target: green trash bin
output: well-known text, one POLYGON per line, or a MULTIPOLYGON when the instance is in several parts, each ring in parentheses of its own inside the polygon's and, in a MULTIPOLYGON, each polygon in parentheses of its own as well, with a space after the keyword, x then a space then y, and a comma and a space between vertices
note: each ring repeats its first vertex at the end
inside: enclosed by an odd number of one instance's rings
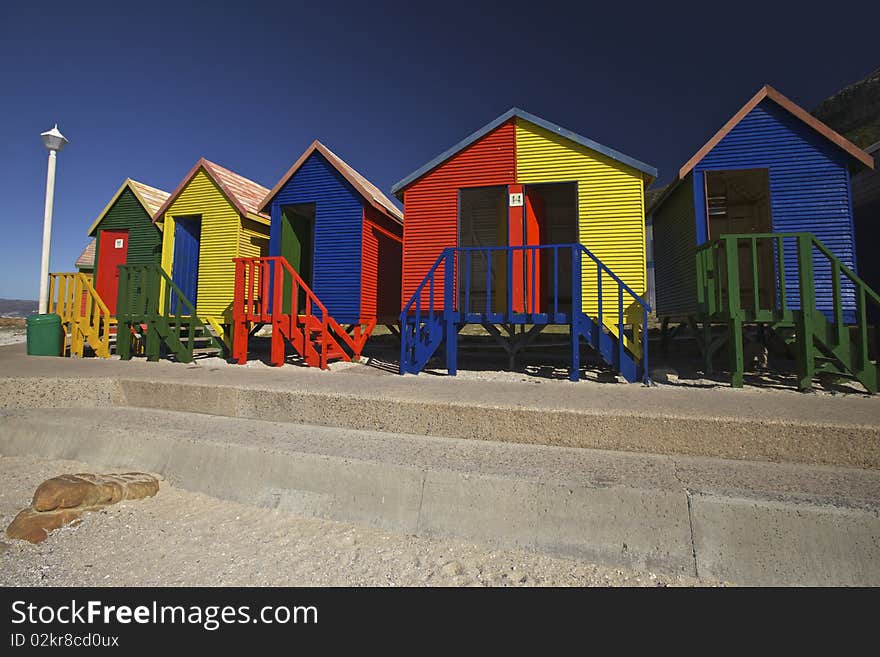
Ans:
POLYGON ((26 338, 28 355, 47 356, 61 356, 64 337, 62 327, 61 318, 58 314, 51 313, 47 314, 35 314, 26 318, 26 338))

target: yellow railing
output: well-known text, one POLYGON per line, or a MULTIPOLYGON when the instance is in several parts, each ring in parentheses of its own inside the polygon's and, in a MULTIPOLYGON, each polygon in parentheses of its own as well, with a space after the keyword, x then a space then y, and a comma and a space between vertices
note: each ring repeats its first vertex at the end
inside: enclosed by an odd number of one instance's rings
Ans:
POLYGON ((66 338, 65 343, 70 356, 83 357, 85 344, 87 341, 98 357, 106 358, 110 357, 110 343, 111 327, 117 323, 93 286, 91 276, 80 273, 51 273, 49 283, 49 303, 48 312, 58 314, 69 340, 69 347, 66 338))

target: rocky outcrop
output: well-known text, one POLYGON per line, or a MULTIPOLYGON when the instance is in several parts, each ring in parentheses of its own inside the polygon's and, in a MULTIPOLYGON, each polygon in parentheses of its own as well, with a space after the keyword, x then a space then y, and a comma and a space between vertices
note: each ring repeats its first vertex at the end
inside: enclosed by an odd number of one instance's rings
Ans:
POLYGON ((864 148, 880 140, 880 70, 879 68, 865 78, 846 87, 824 101, 812 112, 814 116, 861 147, 864 148))

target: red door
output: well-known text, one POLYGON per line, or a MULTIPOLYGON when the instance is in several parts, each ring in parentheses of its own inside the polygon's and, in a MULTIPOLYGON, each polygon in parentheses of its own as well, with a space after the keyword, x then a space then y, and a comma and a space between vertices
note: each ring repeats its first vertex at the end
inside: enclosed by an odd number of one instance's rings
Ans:
POLYGON ((100 236, 98 260, 96 268, 96 290, 113 316, 116 312, 119 275, 118 266, 126 264, 128 244, 128 229, 123 230, 102 230, 100 236))
MULTIPOLYGON (((546 240, 544 204, 536 190, 527 187, 525 195, 525 215, 523 244, 536 246, 544 244, 546 240)), ((541 302, 541 273, 542 269, 541 262, 542 255, 552 258, 553 254, 549 252, 543 253, 540 249, 529 252, 529 257, 526 262, 525 281, 526 296, 525 301, 526 312, 533 313, 539 313, 544 311, 541 302)))

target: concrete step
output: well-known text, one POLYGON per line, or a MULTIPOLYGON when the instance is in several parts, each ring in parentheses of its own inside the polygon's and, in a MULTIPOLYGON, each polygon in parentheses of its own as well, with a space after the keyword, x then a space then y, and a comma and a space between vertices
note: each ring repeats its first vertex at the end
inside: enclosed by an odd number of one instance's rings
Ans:
POLYGON ((655 455, 417 436, 124 407, 101 409, 20 409, 0 411, 0 454, 75 459, 106 469, 138 469, 157 473, 183 488, 247 504, 284 509, 302 515, 348 521, 415 535, 459 538, 618 565, 759 585, 880 585, 880 473, 867 470, 655 455))
POLYGON ((480 381, 462 377, 400 376, 372 366, 355 366, 329 373, 306 367, 258 368, 231 366, 210 358, 199 359, 199 367, 182 367, 177 363, 91 359, 43 359, 26 357, 24 344, 0 348, 0 407, 102 407, 118 405, 360 429, 520 443, 880 469, 880 396, 801 394, 789 391, 691 387, 684 385, 662 385, 650 388, 639 385, 521 381, 480 381))

